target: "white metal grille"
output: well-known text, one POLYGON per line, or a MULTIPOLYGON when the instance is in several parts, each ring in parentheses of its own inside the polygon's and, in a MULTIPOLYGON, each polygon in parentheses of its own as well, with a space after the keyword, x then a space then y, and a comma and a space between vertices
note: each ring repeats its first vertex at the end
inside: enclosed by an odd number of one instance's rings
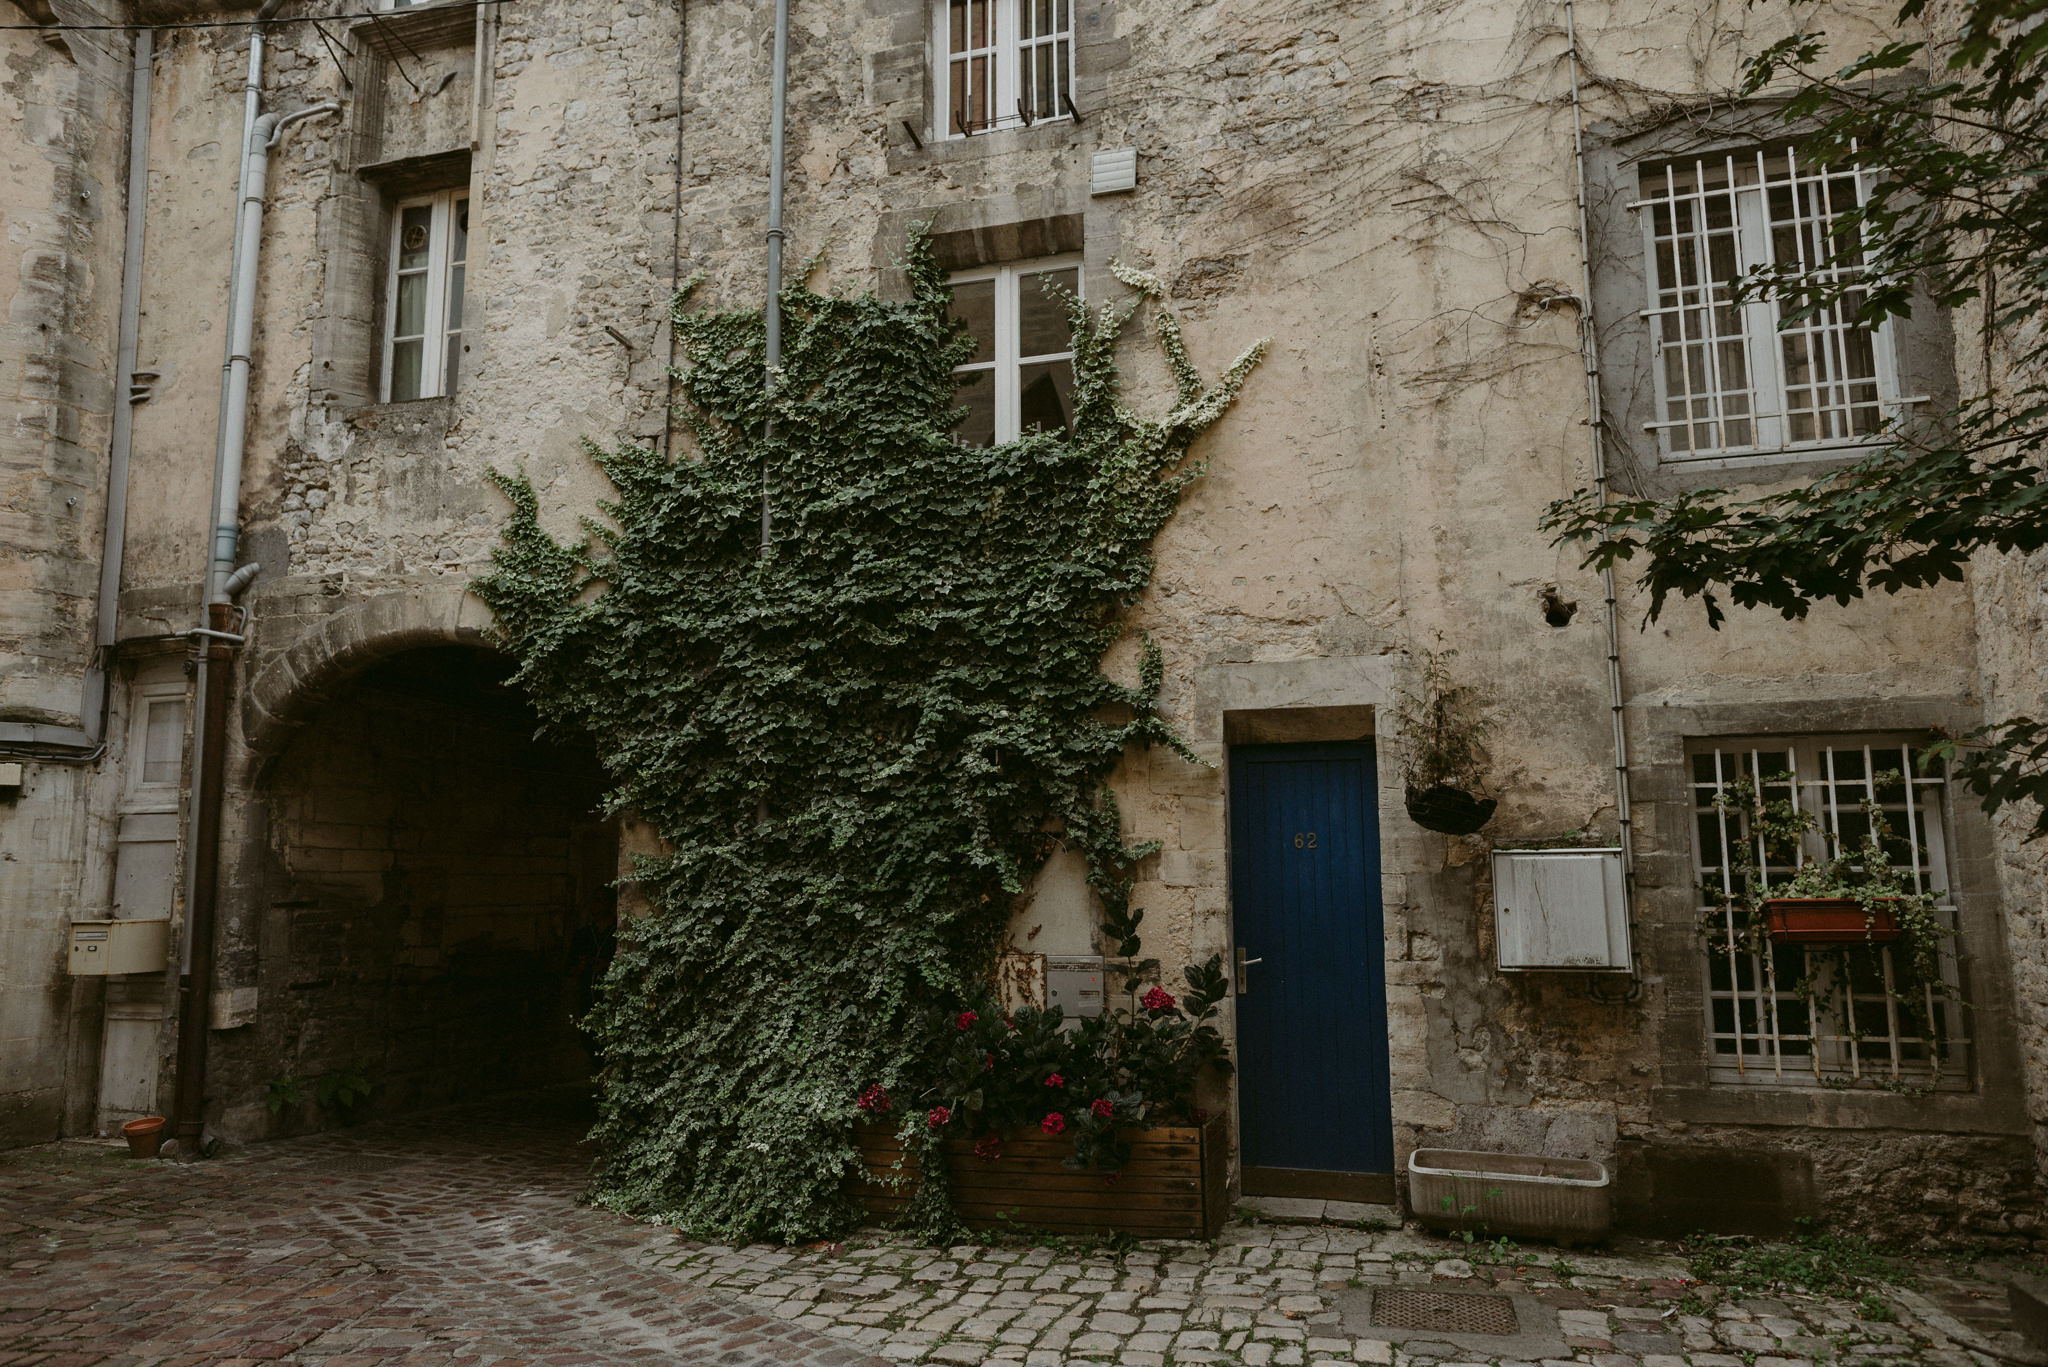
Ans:
POLYGON ((1900 399, 1889 323, 1874 330, 1855 320, 1863 295, 1853 289, 1812 315, 1793 323, 1796 300, 1735 300, 1737 282, 1748 272, 1780 266, 1832 283, 1857 283, 1866 269, 1861 242, 1838 222, 1842 212, 1866 200, 1875 172, 1857 162, 1844 167, 1800 164, 1793 149, 1781 148, 1682 159, 1643 168, 1636 210, 1642 215, 1650 306, 1641 315, 1650 325, 1659 417, 1648 425, 1671 460, 1752 454, 1871 441, 1909 399, 1900 399))
POLYGON ((946 60, 940 137, 960 137, 1070 117, 1073 62, 1073 0, 939 0, 937 40, 946 60))
MULTIPOLYGON (((1882 947, 1812 950, 1782 944, 1754 953, 1739 942, 1731 913, 1722 911, 1724 940, 1708 949, 1710 1065, 1715 1080, 1817 1085, 1859 1080, 1964 1090, 1970 1087, 1965 1016, 1957 962, 1946 940, 1941 955, 1942 985, 1920 989, 1925 999, 1902 1011, 1891 949, 1882 947), (1833 987, 1811 1004, 1789 986, 1798 976, 1802 954, 1816 980, 1833 987), (1935 1038, 1929 1038, 1920 1022, 1936 1022, 1935 1038)), ((1797 739, 1783 737, 1696 746, 1691 759, 1701 917, 1715 914, 1705 897, 1710 888, 1733 894, 1743 845, 1768 885, 1824 851, 1817 835, 1796 852, 1766 850, 1739 809, 1714 804, 1735 782, 1747 776, 1766 802, 1791 800, 1850 850, 1862 846, 1871 826, 1862 804, 1876 803, 1893 830, 1888 853, 1896 868, 1911 870, 1915 889, 1940 894, 1937 912, 1953 929, 1955 909, 1947 824, 1948 777, 1944 765, 1922 773, 1920 744, 1906 737, 1797 739)))

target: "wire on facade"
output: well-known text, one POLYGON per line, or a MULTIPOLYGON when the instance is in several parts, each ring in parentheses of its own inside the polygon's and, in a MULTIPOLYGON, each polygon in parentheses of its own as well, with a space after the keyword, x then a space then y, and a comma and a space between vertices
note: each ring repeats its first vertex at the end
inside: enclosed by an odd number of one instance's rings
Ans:
MULTIPOLYGON (((387 26, 379 13, 372 11, 370 15, 373 26, 388 39, 395 36, 417 63, 422 61, 418 54, 401 34, 387 26)), ((399 75, 413 90, 417 97, 424 94, 421 88, 406 71, 404 65, 393 52, 391 56, 392 65, 397 69, 399 75)))
MULTIPOLYGON (((0 24, 0 31, 63 32, 98 31, 129 32, 147 29, 163 30, 250 27, 266 27, 294 23, 367 19, 378 20, 376 11, 356 11, 330 14, 242 19, 175 21, 155 23, 24 23, 0 24)), ((436 9, 480 8, 485 5, 515 3, 519 0, 433 0, 436 9)))
POLYGON ((340 52, 323 25, 317 20, 313 20, 314 27, 336 68, 344 89, 353 89, 353 83, 340 52))

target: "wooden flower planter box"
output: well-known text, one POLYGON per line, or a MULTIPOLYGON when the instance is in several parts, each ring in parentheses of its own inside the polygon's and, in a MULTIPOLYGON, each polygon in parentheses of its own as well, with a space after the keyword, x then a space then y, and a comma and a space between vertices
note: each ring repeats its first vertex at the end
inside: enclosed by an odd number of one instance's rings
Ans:
MULTIPOLYGON (((979 1229, 1011 1228, 1069 1233, 1125 1233, 1139 1237, 1201 1239, 1217 1237, 1228 1214, 1226 1132, 1221 1114, 1200 1127, 1167 1127, 1127 1132, 1133 1155, 1119 1179, 1110 1183, 1101 1172, 1063 1168, 1073 1149, 1067 1138, 1032 1136, 1003 1140, 999 1157, 987 1161, 975 1156, 969 1138, 947 1139, 943 1147, 955 1208, 968 1227, 979 1229)), ((904 1153, 892 1127, 862 1126, 855 1133, 865 1172, 846 1186, 877 1219, 892 1219, 904 1209, 916 1179, 916 1159, 904 1153)))
POLYGON ((1887 903, 1879 900, 1867 915, 1864 906, 1853 898, 1776 898, 1763 901, 1767 933, 1772 942, 1813 946, 1887 944, 1897 940, 1903 932, 1887 903))

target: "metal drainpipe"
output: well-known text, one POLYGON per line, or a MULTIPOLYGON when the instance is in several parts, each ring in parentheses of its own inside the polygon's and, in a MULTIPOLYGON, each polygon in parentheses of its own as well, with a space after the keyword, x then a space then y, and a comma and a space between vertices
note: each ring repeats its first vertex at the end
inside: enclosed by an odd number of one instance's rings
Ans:
POLYGON ((117 368, 94 642, 83 682, 78 728, 26 723, 0 723, 0 748, 45 762, 82 763, 95 761, 104 750, 110 695, 109 657, 116 638, 119 588, 125 543, 125 522, 135 403, 142 401, 135 389, 152 99, 153 29, 141 29, 134 38, 126 197, 126 216, 117 343, 117 368))
MULTIPOLYGON (((1599 506, 1605 507, 1609 500, 1609 485, 1604 443, 1604 426, 1592 289, 1587 182, 1580 83, 1580 53, 1576 39, 1572 0, 1563 0, 1567 33, 1576 177, 1576 197, 1581 271, 1580 328, 1589 415, 1588 425, 1593 476, 1599 506)), ((1635 873, 1628 748, 1625 721, 1625 697, 1620 662, 1620 636, 1615 575, 1610 565, 1601 569, 1619 842, 1624 864, 1626 902, 1632 907, 1635 873)))
MULTIPOLYGON (((682 251, 682 230, 681 217, 685 168, 685 153, 683 108, 686 94, 687 48, 687 0, 677 0, 678 32, 677 75, 677 124, 675 150, 675 176, 673 198, 671 309, 675 292, 679 289, 682 251)), ((673 458, 676 335, 674 322, 671 316, 667 324, 668 337, 662 451, 665 458, 673 458)))
POLYGON ((772 403, 781 356, 781 315, 779 297, 782 281, 785 116, 786 104, 788 20, 788 0, 776 0, 772 72, 771 157, 767 241, 768 284, 765 317, 765 388, 771 407, 765 419, 759 556, 765 561, 772 545, 767 444, 773 437, 772 403))
POLYGON ((203 1131, 204 1077, 218 892, 219 842, 224 783, 228 696, 235 650, 243 641, 232 600, 253 578, 257 566, 235 567, 240 487, 246 439, 249 373, 269 153, 292 122, 339 111, 339 105, 330 101, 288 115, 264 114, 252 123, 246 143, 233 258, 237 272, 230 291, 228 398, 217 449, 216 491, 209 563, 205 583, 205 623, 187 633, 200 643, 193 808, 187 848, 189 872, 186 932, 181 963, 175 1115, 179 1157, 199 1157, 203 1131))

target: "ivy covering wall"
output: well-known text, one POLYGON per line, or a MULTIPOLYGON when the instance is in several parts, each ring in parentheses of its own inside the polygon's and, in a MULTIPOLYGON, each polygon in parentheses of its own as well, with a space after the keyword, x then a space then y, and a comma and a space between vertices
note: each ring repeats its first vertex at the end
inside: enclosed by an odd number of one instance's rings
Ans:
POLYGON ((1197 473, 1188 446, 1228 408, 1264 348, 1253 345, 1208 389, 1186 356, 1174 315, 1159 307, 1154 332, 1178 387, 1170 412, 1146 419, 1121 406, 1114 349, 1153 280, 1118 269, 1139 297, 1093 310, 1070 300, 1076 331, 1073 428, 979 450, 954 444, 954 368, 971 350, 947 318, 948 290, 921 235, 907 251, 908 300, 812 292, 800 282, 783 292, 783 368, 771 401, 764 388, 762 311, 691 311, 676 298, 683 412, 698 451, 674 460, 634 446, 592 454, 618 492, 574 545, 550 537, 525 477, 499 478, 514 507, 491 573, 476 583, 548 729, 593 738, 616 784, 609 802, 650 822, 669 850, 637 868, 653 910, 626 923, 590 1025, 602 1047, 599 1201, 722 1237, 813 1238, 857 1217, 840 1193, 857 1093, 875 1082, 911 1096, 938 1065, 940 1015, 989 973, 1015 897, 1061 838, 1082 852, 1107 910, 1124 911, 1139 849, 1126 847, 1107 777, 1131 745, 1177 743, 1153 711, 1162 662, 1148 642, 1135 687, 1107 678, 1101 664, 1153 569, 1149 544, 1197 473), (776 523, 770 553, 758 551, 764 480, 776 523))

